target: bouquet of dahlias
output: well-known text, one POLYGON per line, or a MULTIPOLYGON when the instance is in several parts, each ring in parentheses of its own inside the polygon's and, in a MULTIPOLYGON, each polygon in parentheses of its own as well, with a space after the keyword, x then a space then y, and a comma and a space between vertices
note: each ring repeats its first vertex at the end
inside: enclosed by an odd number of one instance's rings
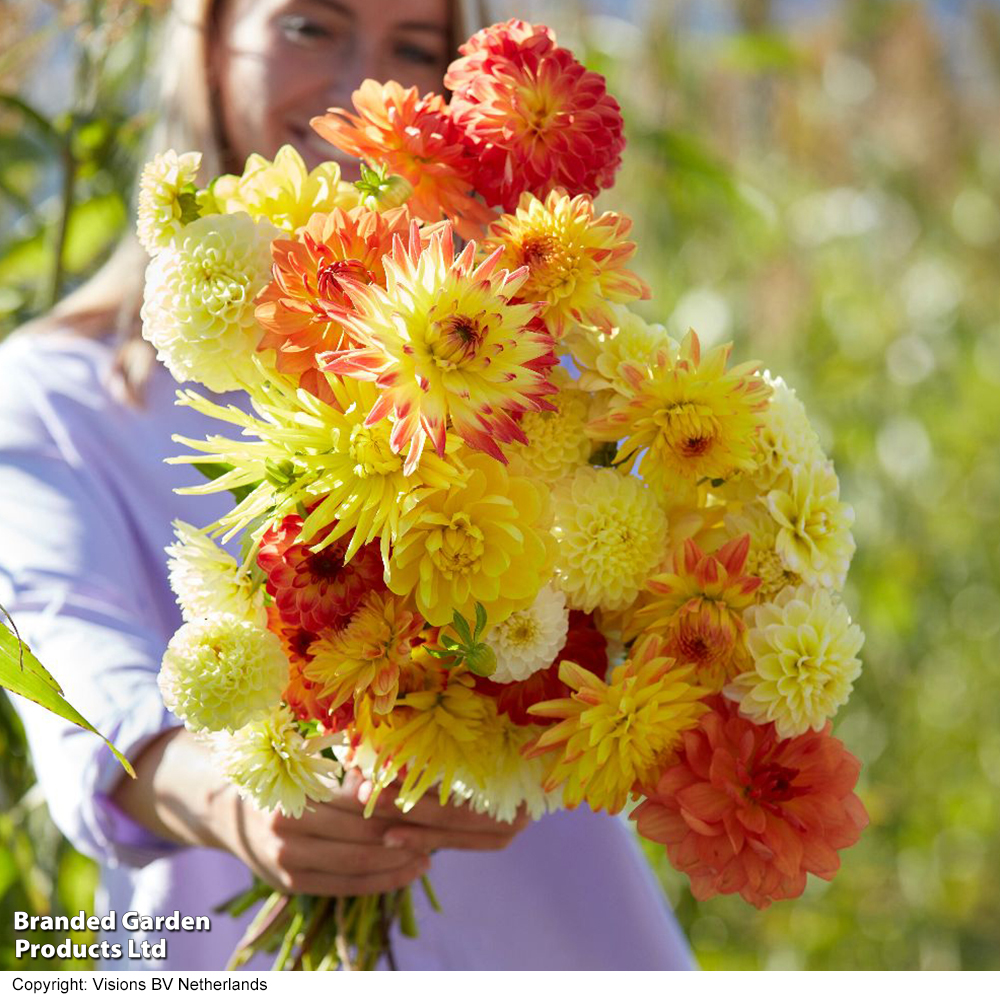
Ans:
MULTIPOLYGON (((640 834, 662 844, 698 899, 734 892, 758 907, 802 893, 808 872, 829 880, 868 819, 853 791, 861 765, 830 732, 860 670, 861 632, 839 599, 853 551, 850 508, 840 500, 838 479, 794 391, 752 362, 729 366, 729 345, 703 352, 694 331, 677 341, 627 308, 651 290, 627 265, 635 250, 627 217, 595 210, 592 198, 612 184, 624 145, 619 106, 547 28, 513 20, 476 33, 443 79, 451 98, 367 80, 354 96, 354 111, 334 109, 312 121, 319 135, 363 162, 361 181, 347 184, 332 161, 309 171, 292 147, 198 187, 199 154, 166 152, 145 168, 138 233, 149 253, 143 331, 176 378, 245 394, 225 403, 185 388, 177 401, 231 428, 203 441, 177 438, 209 479, 187 493, 233 492, 233 508, 204 531, 179 522, 170 576, 186 621, 167 648, 159 680, 167 706, 213 745, 224 774, 260 806, 294 815, 329 797, 347 768, 359 768, 375 788, 368 809, 386 789, 405 812, 427 793, 503 820, 583 805, 616 814, 631 804, 640 834), (213 540, 240 539, 238 559, 213 540)), ((332 902, 258 890, 233 903, 234 911, 266 898, 246 945, 280 949, 276 967, 373 966, 387 950, 390 923, 412 934, 408 892, 332 902)))

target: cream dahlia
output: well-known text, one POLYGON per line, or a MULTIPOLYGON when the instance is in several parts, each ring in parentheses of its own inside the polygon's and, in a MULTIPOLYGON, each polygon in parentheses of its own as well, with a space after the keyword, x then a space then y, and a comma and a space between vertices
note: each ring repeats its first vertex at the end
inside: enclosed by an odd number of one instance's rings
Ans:
POLYGON ((179 154, 169 149, 146 164, 140 177, 137 210, 137 233, 139 241, 150 256, 156 256, 162 249, 173 244, 186 224, 197 218, 200 213, 194 182, 201 164, 201 154, 197 152, 179 154))
POLYGON ((497 665, 490 677, 492 681, 504 684, 524 680, 538 671, 548 668, 564 645, 568 631, 569 615, 564 595, 547 584, 539 592, 533 603, 526 608, 514 612, 502 622, 489 630, 484 639, 496 655, 497 665))

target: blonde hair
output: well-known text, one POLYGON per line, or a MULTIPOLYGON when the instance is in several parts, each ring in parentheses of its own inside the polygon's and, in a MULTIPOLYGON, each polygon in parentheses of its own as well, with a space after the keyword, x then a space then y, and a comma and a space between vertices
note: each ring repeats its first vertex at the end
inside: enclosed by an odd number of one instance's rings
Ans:
MULTIPOLYGON (((240 165, 227 162, 216 101, 210 81, 208 48, 212 35, 211 30, 220 0, 173 0, 160 31, 160 63, 153 78, 157 84, 151 97, 158 116, 146 141, 143 163, 165 149, 201 150, 204 177, 241 169, 240 165)), ((132 402, 138 401, 155 362, 152 348, 142 339, 139 315, 147 257, 130 227, 104 265, 78 289, 62 299, 50 313, 22 328, 22 332, 71 328, 80 335, 95 338, 113 335, 117 343, 114 391, 132 402)), ((455 45, 486 24, 485 0, 451 0, 454 41, 455 45)))

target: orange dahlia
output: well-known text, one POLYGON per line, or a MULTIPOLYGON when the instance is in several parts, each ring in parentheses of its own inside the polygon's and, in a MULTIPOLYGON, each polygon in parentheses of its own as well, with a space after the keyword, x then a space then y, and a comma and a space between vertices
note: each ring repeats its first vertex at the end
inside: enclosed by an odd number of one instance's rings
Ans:
POLYGON ((555 190, 542 201, 529 193, 523 194, 515 214, 505 214, 490 226, 482 248, 486 253, 501 248, 500 264, 512 270, 522 266, 528 267, 528 276, 520 292, 521 299, 546 303, 541 316, 553 337, 560 340, 568 324, 574 322, 610 329, 616 321, 611 303, 650 297, 649 285, 623 265, 635 254, 636 244, 626 239, 632 224, 629 218, 607 211, 595 218, 593 202, 588 195, 571 196, 555 190))
POLYGON ((571 195, 596 193, 612 184, 624 150, 623 123, 618 103, 607 94, 603 76, 586 70, 567 49, 557 47, 555 37, 549 28, 513 20, 481 30, 459 49, 463 56, 450 65, 444 83, 453 93, 451 108, 453 119, 465 130, 478 167, 474 185, 490 205, 502 205, 505 211, 513 212, 523 192, 529 191, 540 197, 559 186, 571 195))
POLYGON ((257 350, 275 349, 277 370, 299 376, 301 385, 316 396, 325 390, 325 380, 319 377, 315 357, 319 351, 340 349, 344 344, 345 334, 335 315, 349 305, 342 280, 348 278, 364 284, 385 281, 381 258, 391 250, 393 235, 408 231, 409 215, 405 208, 381 213, 358 208, 314 214, 297 239, 280 239, 272 242, 273 279, 258 296, 255 317, 265 331, 257 350))
MULTIPOLYGON (((371 590, 384 590, 382 561, 378 545, 372 543, 361 547, 348 564, 343 561, 351 540, 345 536, 315 553, 308 545, 298 540, 304 520, 299 514, 287 516, 264 534, 257 555, 257 563, 266 574, 265 586, 285 622, 314 633, 341 628, 371 590)), ((310 541, 317 546, 329 532, 329 528, 310 541)))
POLYGON ((340 108, 329 109, 326 115, 313 118, 310 124, 320 136, 345 152, 371 164, 384 166, 389 173, 403 177, 413 188, 407 203, 412 215, 428 223, 440 222, 442 216, 452 221, 461 235, 470 238, 480 234, 483 225, 494 216, 473 195, 473 175, 477 165, 476 158, 465 144, 462 130, 453 121, 443 97, 433 94, 420 95, 416 87, 405 89, 394 80, 384 84, 368 79, 351 95, 356 114, 340 108))
POLYGON ((355 310, 342 314, 341 322, 360 346, 319 356, 325 369, 343 377, 375 382, 381 394, 366 420, 371 425, 393 413, 395 420, 389 446, 398 454, 408 445, 406 472, 417 466, 427 437, 443 459, 448 423, 468 445, 506 463, 500 443, 527 440, 514 416, 528 410, 555 409, 547 397, 558 390, 546 377, 556 361, 550 336, 534 323, 540 304, 512 303, 528 273, 524 267, 512 273, 498 268, 499 250, 476 266, 476 245, 471 241, 456 258, 451 227, 446 226, 423 243, 416 223, 411 224, 409 245, 396 238, 392 255, 385 258, 386 288, 353 282, 346 286, 355 310))
POLYGON ((749 534, 728 542, 713 553, 705 555, 693 539, 688 539, 674 558, 674 572, 655 575, 646 582, 646 589, 654 595, 634 616, 634 622, 646 631, 661 634, 666 642, 668 653, 682 663, 695 664, 699 683, 718 693, 729 679, 753 666, 746 646, 743 610, 752 603, 754 593, 760 585, 760 578, 743 575, 743 570, 749 550, 749 534))
POLYGON ((664 845, 672 865, 688 874, 695 899, 706 900, 718 894, 738 893, 748 902, 763 910, 774 900, 794 898, 803 893, 808 872, 830 881, 840 866, 838 851, 854 844, 869 821, 866 810, 854 791, 861 764, 827 728, 785 740, 778 739, 774 725, 759 726, 739 716, 735 705, 713 697, 710 712, 701 718, 696 729, 685 731, 679 762, 665 770, 632 815, 642 836, 664 845))

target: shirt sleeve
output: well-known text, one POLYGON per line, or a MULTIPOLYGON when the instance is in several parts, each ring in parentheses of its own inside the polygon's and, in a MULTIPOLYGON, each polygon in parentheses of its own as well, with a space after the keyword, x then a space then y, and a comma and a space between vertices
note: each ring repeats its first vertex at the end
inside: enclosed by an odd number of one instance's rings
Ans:
MULTIPOLYGON (((164 707, 155 681, 165 643, 163 625, 155 620, 148 583, 142 576, 143 560, 125 508, 115 498, 113 487, 82 461, 48 406, 39 406, 17 370, 5 365, 0 374, 0 598, 32 650, 63 687, 67 700, 128 757, 133 757, 157 734, 180 723, 164 707)), ((55 823, 80 851, 107 864, 140 866, 179 849, 138 826, 113 805, 108 797, 124 771, 99 738, 22 699, 11 698, 24 723, 35 769, 55 823)))

